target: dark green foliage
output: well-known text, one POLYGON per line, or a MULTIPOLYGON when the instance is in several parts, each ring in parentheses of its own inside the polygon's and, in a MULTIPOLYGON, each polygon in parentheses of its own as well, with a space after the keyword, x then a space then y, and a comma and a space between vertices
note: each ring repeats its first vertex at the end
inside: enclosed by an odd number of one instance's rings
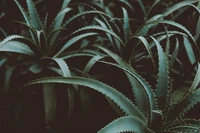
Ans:
POLYGON ((37 132, 48 133, 60 133, 67 132, 76 133, 85 132, 92 133, 96 132, 101 133, 135 132, 140 133, 172 133, 185 132, 183 133, 200 132, 200 116, 197 112, 195 115, 191 113, 199 111, 199 93, 200 71, 199 59, 200 51, 199 45, 200 1, 196 0, 186 0, 182 1, 176 0, 150 0, 146 1, 142 0, 65 0, 61 1, 53 0, 26 0, 9 2, 4 0, 1 3, 0 28, 0 132, 17 133, 33 133, 37 132))

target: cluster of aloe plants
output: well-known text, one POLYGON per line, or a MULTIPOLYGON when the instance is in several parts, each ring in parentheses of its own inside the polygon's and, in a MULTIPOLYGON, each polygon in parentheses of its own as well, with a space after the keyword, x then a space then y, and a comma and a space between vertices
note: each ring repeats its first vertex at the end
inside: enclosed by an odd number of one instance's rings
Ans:
MULTIPOLYGON (((159 133, 200 132, 200 117, 198 113, 200 100, 198 97, 200 93, 199 87, 200 77, 200 69, 199 60, 200 50, 199 46, 200 26, 200 1, 196 0, 173 1, 171 0, 164 1, 158 0, 150 1, 134 0, 98 0, 82 1, 64 0, 60 3, 53 0, 51 2, 55 5, 48 5, 48 0, 41 0, 37 1, 27 0, 23 3, 16 0, 11 3, 16 6, 21 14, 18 20, 13 20, 9 17, 9 13, 5 14, 7 18, 15 24, 17 31, 10 32, 6 33, 7 27, 3 24, 0 25, 0 78, 0 132, 16 133, 35 132, 59 133, 70 132, 74 133, 85 132, 112 133, 125 132, 148 133, 159 133), (56 11, 49 11, 53 6, 56 11)), ((4 0, 4 8, 8 6, 4 0)))

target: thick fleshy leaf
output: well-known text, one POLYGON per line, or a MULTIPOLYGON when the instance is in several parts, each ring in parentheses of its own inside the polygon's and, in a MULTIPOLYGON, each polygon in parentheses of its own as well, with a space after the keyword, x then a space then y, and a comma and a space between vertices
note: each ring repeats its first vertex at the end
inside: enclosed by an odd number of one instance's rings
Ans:
POLYGON ((85 53, 72 53, 74 54, 64 55, 62 57, 58 57, 65 60, 68 59, 78 57, 93 57, 94 55, 93 54, 85 53))
POLYGON ((57 58, 50 58, 53 60, 57 63, 60 68, 62 72, 64 77, 70 77, 71 75, 71 73, 67 64, 63 59, 57 58))
POLYGON ((42 24, 37 11, 35 7, 35 5, 32 0, 26 0, 27 4, 30 17, 30 21, 32 26, 34 26, 37 30, 41 30, 42 26, 42 24))
POLYGON ((174 49, 173 53, 169 61, 169 71, 171 71, 177 57, 179 52, 179 41, 176 37, 176 45, 174 49))
POLYGON ((134 94, 135 100, 137 106, 148 119, 148 125, 152 125, 151 124, 155 119, 155 112, 154 114, 153 110, 157 110, 156 101, 153 91, 147 82, 140 76, 135 72, 132 71, 125 67, 121 66, 117 64, 107 62, 99 61, 101 62, 119 68, 125 72, 130 83, 134 94))
MULTIPOLYGON (((197 41, 200 35, 200 16, 199 16, 196 27, 196 32, 194 37, 197 41)), ((197 7, 200 11, 200 2, 199 0, 197 7)))
POLYGON ((68 84, 72 84, 84 86, 88 87, 99 92, 108 97, 112 100, 128 115, 134 116, 137 117, 143 121, 146 122, 146 118, 144 116, 137 108, 134 104, 121 93, 116 90, 116 89, 96 80, 79 77, 53 77, 51 78, 46 78, 40 79, 30 82, 25 85, 25 87, 31 85, 35 84, 48 83, 57 83, 68 84))
POLYGON ((21 12, 26 22, 29 26, 31 25, 30 18, 29 17, 23 8, 19 3, 17 0, 14 0, 21 12))
POLYGON ((157 99, 159 109, 161 109, 161 110, 165 107, 167 99, 168 94, 168 90, 169 86, 168 87, 169 82, 168 73, 168 62, 166 58, 165 54, 160 44, 155 38, 151 37, 155 43, 157 48, 158 54, 158 77, 157 86, 155 91, 157 99))
POLYGON ((104 58, 106 56, 101 56, 97 55, 95 56, 88 62, 83 71, 83 73, 84 75, 88 73, 93 66, 94 66, 96 62, 104 58))
POLYGON ((1 47, 7 43, 7 42, 17 39, 24 39, 24 37, 19 35, 11 35, 7 37, 2 41, 0 43, 0 47, 1 47))
POLYGON ((194 43, 195 45, 196 43, 196 42, 193 36, 187 28, 186 28, 182 25, 176 22, 168 20, 155 20, 157 21, 152 21, 148 23, 147 23, 140 28, 137 32, 136 35, 144 35, 142 36, 146 35, 146 34, 150 29, 151 28, 157 25, 158 24, 165 24, 173 26, 178 28, 185 32, 194 43))
POLYGON ((107 63, 109 64, 118 67, 126 72, 127 77, 129 80, 130 84, 132 87, 133 92, 137 103, 136 103, 141 111, 143 112, 146 117, 148 117, 148 121, 150 126, 152 122, 155 118, 155 114, 150 110, 157 110, 156 103, 156 101, 152 90, 148 83, 135 72, 131 66, 127 63, 120 57, 116 54, 109 50, 103 47, 99 46, 94 46, 100 49, 110 56, 110 57, 116 61, 119 65, 116 65, 112 63, 107 63), (139 88, 142 86, 144 88, 141 90, 137 88, 139 88), (139 82, 140 85, 136 86, 137 84, 135 83, 139 82), (147 106, 150 109, 146 109, 147 106))
POLYGON ((108 33, 114 37, 116 39, 123 45, 125 45, 123 41, 121 40, 120 36, 119 36, 113 31, 109 29, 101 27, 102 26, 93 25, 89 25, 91 26, 86 26, 78 30, 73 33, 74 34, 78 32, 83 32, 83 31, 87 32, 88 30, 91 31, 91 30, 94 31, 98 31, 100 33, 105 32, 103 33, 108 33))
POLYGON ((165 16, 167 16, 175 11, 180 9, 181 8, 189 5, 197 2, 197 0, 187 0, 179 2, 168 8, 167 9, 164 13, 161 13, 165 16))
POLYGON ((6 43, 5 42, 5 46, 4 44, 0 49, 1 52, 12 52, 26 55, 33 56, 35 55, 33 51, 25 44, 17 41, 10 41, 6 43))
POLYGON ((127 10, 124 8, 122 8, 123 12, 124 20, 124 24, 123 29, 124 27, 125 42, 128 42, 130 34, 130 29, 129 18, 127 10))
POLYGON ((163 128, 163 129, 167 129, 172 127, 184 125, 192 125, 200 129, 200 120, 193 119, 189 118, 185 118, 181 119, 179 121, 179 119, 167 122, 163 128))
POLYGON ((136 117, 126 116, 127 117, 122 117, 115 120, 111 122, 111 123, 107 125, 99 131, 97 132, 100 133, 112 133, 129 132, 146 133, 156 133, 152 131, 151 131, 146 124, 147 123, 145 123, 136 117))
POLYGON ((174 91, 174 92, 171 99, 171 103, 176 104, 181 102, 190 95, 196 91, 196 87, 197 88, 200 81, 200 64, 198 64, 198 68, 194 79, 190 88, 182 88, 174 91))
MULTIPOLYGON (((17 0, 14 0, 21 12, 28 26, 31 26, 31 22, 29 16, 28 17, 27 13, 19 3, 17 0)), ((34 36, 34 34, 30 29, 29 31, 30 33, 33 41, 36 42, 36 40, 34 36)))
POLYGON ((87 33, 81 34, 72 38, 68 41, 67 40, 67 44, 66 42, 61 49, 56 53, 57 54, 53 56, 56 57, 58 56, 69 47, 73 44, 82 39, 87 37, 96 35, 99 33, 94 32, 91 32, 87 33))
POLYGON ((63 27, 65 27, 69 24, 71 23, 76 19, 80 18, 84 16, 96 15, 105 16, 105 17, 110 19, 110 17, 106 14, 103 12, 95 10, 91 10, 93 11, 86 11, 79 13, 68 20, 63 24, 63 27))
POLYGON ((4 91, 6 95, 10 90, 11 92, 11 88, 12 80, 11 80, 14 74, 14 70, 15 71, 17 66, 11 66, 7 68, 5 72, 5 80, 4 78, 5 82, 4 80, 4 86, 5 90, 4 91))
MULTIPOLYGON (((106 24, 106 22, 105 24, 102 20, 95 18, 95 19, 101 27, 106 28, 108 28, 106 24)), ((114 45, 113 37, 108 33, 106 33, 106 34, 112 45, 114 45)), ((100 41, 102 41, 101 39, 100 41)), ((114 48, 115 48, 115 47, 114 46, 114 48)))
MULTIPOLYGON (((50 30, 51 28, 51 32, 62 27, 62 25, 64 18, 66 14, 67 13, 71 11, 71 8, 67 8, 63 9, 60 13, 58 13, 52 24, 50 30)), ((58 35, 59 35, 60 31, 59 31, 54 34, 53 35, 51 38, 50 44, 53 45, 56 40, 58 35)))
POLYGON ((183 133, 181 132, 186 133, 198 133, 200 130, 200 128, 199 130, 196 126, 190 125, 182 125, 178 126, 175 126, 170 128, 164 131, 176 133, 183 133))
POLYGON ((56 97, 55 86, 54 84, 50 84, 46 83, 47 84, 43 84, 43 89, 44 101, 45 117, 45 122, 47 129, 50 129, 51 131, 51 127, 52 129, 54 125, 56 120, 56 97))
MULTIPOLYGON (((128 43, 131 42, 131 40, 136 38, 140 40, 145 47, 148 53, 148 55, 149 55, 155 70, 156 70, 156 65, 153 55, 150 45, 145 37, 141 36, 133 36, 129 41, 128 43)), ((130 44, 131 44, 132 43, 130 43, 130 44)))
POLYGON ((176 105, 175 106, 170 112, 170 116, 172 116, 171 120, 172 119, 175 117, 179 117, 179 118, 184 116, 192 107, 195 107, 193 106, 200 102, 200 99, 198 98, 200 94, 200 89, 197 89, 195 92, 189 95, 185 98, 184 99, 184 100, 176 105))
MULTIPOLYGON (((0 43, 0 49, 2 47, 10 41, 12 41, 16 40, 21 39, 28 42, 25 44, 23 45, 27 45, 32 51, 37 52, 38 52, 38 51, 35 44, 33 43, 35 42, 31 42, 33 41, 29 39, 24 37, 25 36, 17 35, 11 35, 7 37, 2 41, 0 43)), ((21 46, 23 44, 19 42, 21 46)), ((10 43, 9 45, 11 45, 10 43)))
POLYGON ((67 7, 71 0, 63 0, 62 6, 61 9, 62 10, 67 7))
POLYGON ((183 37, 183 41, 186 52, 188 57, 191 64, 194 64, 196 62, 196 58, 194 54, 193 47, 192 49, 192 44, 190 42, 187 37, 183 37))
MULTIPOLYGON (((63 59, 59 58, 46 58, 54 61, 55 61, 59 67, 62 72, 62 76, 65 77, 71 77, 71 73, 67 64, 63 59)), ((74 88, 71 86, 66 86, 68 92, 68 96, 69 102, 68 100, 69 105, 68 114, 68 121, 69 121, 71 116, 74 109, 74 88)), ((57 96, 53 96, 53 95, 57 95, 55 93, 53 94, 52 92, 52 96, 52 97, 56 97, 57 96)), ((51 112, 54 113, 56 112, 51 112)))

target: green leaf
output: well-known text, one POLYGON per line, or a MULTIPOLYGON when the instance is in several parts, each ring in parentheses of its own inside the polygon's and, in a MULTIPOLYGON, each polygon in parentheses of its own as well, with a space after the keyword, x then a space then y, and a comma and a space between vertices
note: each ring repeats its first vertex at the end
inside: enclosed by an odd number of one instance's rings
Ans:
POLYGON ((185 118, 181 119, 177 119, 172 121, 167 122, 164 126, 163 129, 167 130, 169 128, 177 126, 186 125, 192 125, 196 127, 200 127, 200 120, 193 119, 189 118, 185 118))
POLYGON ((156 64, 152 53, 151 48, 148 42, 145 37, 141 36, 133 36, 129 41, 129 43, 132 39, 136 38, 140 40, 144 45, 150 57, 155 70, 156 70, 156 64))
POLYGON ((86 37, 97 35, 99 33, 93 32, 88 32, 90 33, 85 32, 87 33, 76 35, 78 36, 75 36, 65 43, 62 47, 54 56, 55 57, 59 56, 62 52, 63 52, 69 47, 73 44, 82 39, 86 37))
MULTIPOLYGON (((106 24, 102 21, 99 19, 95 18, 95 22, 96 20, 97 22, 100 26, 104 28, 108 28, 106 24)), ((111 43, 112 44, 114 44, 113 37, 108 33, 106 33, 107 36, 111 43)), ((100 39, 100 41, 101 41, 101 40, 100 39)), ((114 48, 115 48, 115 47, 114 46, 114 48)))
POLYGON ((71 73, 67 64, 63 59, 57 58, 50 58, 53 60, 57 63, 60 68, 62 72, 64 77, 70 77, 71 75, 71 73))
POLYGON ((17 41, 10 41, 6 43, 5 42, 5 46, 4 44, 0 49, 1 52, 12 52, 26 55, 33 56, 36 54, 25 44, 17 41))
POLYGON ((190 62, 192 65, 196 62, 196 58, 194 54, 193 47, 192 49, 192 45, 189 41, 188 38, 183 36, 183 40, 185 49, 190 62))
MULTIPOLYGON (((196 27, 196 33, 194 37, 197 41, 200 35, 200 16, 199 16, 196 27)), ((200 2, 199 0, 197 7, 197 9, 199 9, 200 11, 200 2)))
POLYGON ((136 117, 128 116, 124 116, 126 117, 122 117, 117 119, 113 121, 109 124, 107 125, 99 131, 97 132, 100 133, 112 133, 129 132, 146 133, 154 133, 154 132, 150 130, 144 122, 136 117))
MULTIPOLYGON (((68 115, 68 121, 67 121, 68 123, 70 119, 73 111, 74 109, 74 104, 75 100, 74 89, 75 87, 76 89, 75 85, 74 88, 72 86, 65 86, 69 89, 67 89, 68 93, 68 97, 69 101, 68 100, 69 104, 68 115)), ((63 59, 59 58, 50 58, 55 61, 60 68, 60 69, 62 72, 63 77, 71 77, 71 73, 67 64, 63 59)))
MULTIPOLYGON (((28 26, 31 26, 30 18, 29 17, 23 8, 19 3, 17 0, 14 0, 21 12, 28 26)), ((30 33, 33 41, 36 42, 36 40, 32 31, 30 29, 29 31, 30 33)))
POLYGON ((166 32, 166 45, 165 52, 167 59, 169 59, 170 45, 170 38, 167 28, 165 28, 166 32))
POLYGON ((179 49, 179 42, 177 38, 176 39, 176 46, 175 47, 172 55, 169 62, 169 71, 171 71, 175 61, 178 55, 179 49))
POLYGON ((76 19, 80 18, 80 17, 88 15, 88 16, 92 15, 96 15, 94 14, 98 15, 102 16, 101 15, 106 17, 106 18, 110 19, 110 17, 106 14, 103 12, 95 10, 91 10, 93 11, 86 11, 79 13, 68 20, 63 24, 63 27, 67 27, 66 26, 71 23, 76 19))
POLYGON ((175 126, 170 128, 165 131, 169 132, 178 133, 182 132, 187 133, 195 133, 199 132, 199 131, 198 127, 191 125, 181 125, 179 126, 175 126))
POLYGON ((130 37, 129 38, 130 34, 130 29, 129 18, 127 10, 124 8, 122 8, 123 12, 124 20, 124 24, 123 29, 124 27, 125 42, 129 42, 128 41, 130 37))
MULTIPOLYGON (((24 44, 26 45, 33 51, 35 52, 33 53, 38 53, 39 52, 37 48, 35 43, 33 42, 31 41, 33 40, 29 40, 29 39, 19 35, 11 35, 7 37, 2 41, 0 43, 0 48, 1 48, 10 41, 16 40, 17 39, 21 39, 28 42, 29 43, 24 44)), ((22 45, 21 43, 20 45, 22 45)))
POLYGON ((78 57, 93 57, 94 55, 93 54, 85 53, 72 53, 74 54, 64 55, 62 57, 58 57, 65 60, 68 59, 78 57))
POLYGON ((122 45, 125 45, 123 41, 121 39, 115 32, 111 30, 106 28, 102 28, 101 26, 93 25, 89 26, 86 26, 74 32, 73 34, 76 34, 74 33, 85 31, 85 32, 93 30, 91 31, 98 31, 99 33, 103 32, 108 33, 118 40, 122 45))
POLYGON ((0 43, 0 47, 1 47, 7 43, 8 42, 15 39, 24 39, 24 37, 19 35, 11 35, 7 37, 2 41, 0 43))
POLYGON ((97 55, 95 56, 91 59, 90 60, 85 67, 83 71, 83 75, 87 74, 90 70, 95 64, 96 62, 104 58, 106 56, 101 56, 97 55))
POLYGON ((31 25, 30 18, 29 17, 23 8, 19 3, 17 0, 14 0, 21 12, 26 22, 30 27, 31 25))
POLYGON ((142 120, 142 121, 146 121, 146 119, 143 115, 132 102, 128 99, 121 93, 116 90, 116 89, 96 80, 79 77, 53 77, 51 78, 46 78, 40 79, 30 82, 25 85, 25 87, 31 85, 35 84, 48 83, 57 83, 68 84, 72 84, 84 86, 88 87, 99 92, 108 97, 112 100, 128 115, 135 116, 142 120))
POLYGON ((35 5, 32 0, 26 0, 27 4, 30 17, 31 26, 32 24, 37 30, 41 30, 42 28, 42 24, 36 9, 35 6, 35 5))
POLYGON ((43 83, 43 88, 44 102, 45 116, 45 120, 46 128, 51 130, 56 122, 56 109, 57 111, 56 106, 56 94, 55 89, 53 84, 51 84, 45 83, 44 85, 43 83))
POLYGON ((151 110, 157 110, 156 101, 153 91, 147 82, 139 75, 135 72, 134 72, 128 68, 123 66, 118 65, 113 63, 100 61, 100 62, 114 66, 123 70, 126 74, 127 78, 128 78, 132 88, 134 94, 135 100, 137 106, 142 112, 145 116, 146 117, 148 117, 148 125, 152 125, 151 124, 155 119, 155 113, 151 110))
POLYGON ((169 88, 168 85, 169 81, 168 74, 168 62, 166 58, 165 54, 159 42, 153 37, 151 37, 155 43, 157 48, 158 54, 158 64, 159 62, 158 67, 159 65, 158 72, 158 77, 157 86, 155 91, 157 99, 159 109, 161 109, 161 110, 165 107, 167 99, 168 89, 169 88))
POLYGON ((188 29, 183 26, 180 24, 176 22, 168 20, 155 20, 157 21, 152 21, 148 23, 147 23, 140 28, 137 32, 136 34, 137 36, 142 35, 146 35, 147 32, 143 33, 143 30, 142 30, 144 27, 145 31, 149 31, 150 27, 151 29, 152 27, 157 25, 158 24, 165 24, 173 26, 182 30, 187 34, 194 43, 195 45, 196 43, 196 42, 194 38, 188 29))
POLYGON ((8 36, 6 32, 0 27, 0 32, 5 36, 3 37, 7 37, 8 36))
POLYGON ((164 13, 161 13, 165 16, 167 16, 175 11, 180 9, 181 8, 189 5, 193 3, 196 3, 198 1, 196 0, 187 0, 179 2, 168 8, 167 9, 164 13))
MULTIPOLYGON (((72 8, 66 8, 62 10, 62 11, 58 13, 52 24, 50 29, 52 30, 50 31, 53 31, 62 27, 62 25, 64 18, 66 14, 67 13, 72 10, 70 9, 72 8)), ((50 45, 53 45, 55 42, 60 32, 60 31, 56 33, 51 37, 50 45)))
POLYGON ((63 1, 62 5, 61 10, 65 9, 67 7, 71 0, 63 0, 63 1))
POLYGON ((154 8, 155 6, 156 8, 156 5, 162 0, 154 0, 154 3, 153 3, 148 11, 147 16, 147 20, 151 12, 154 8))
POLYGON ((4 79, 5 81, 4 82, 5 94, 8 94, 9 90, 10 91, 12 83, 12 80, 11 80, 14 74, 14 70, 15 71, 17 66, 16 65, 14 66, 8 67, 5 72, 5 76, 4 79))
MULTIPOLYGON (((198 63, 198 69, 193 82, 192 85, 189 90, 188 89, 185 93, 181 98, 180 103, 176 105, 175 106, 171 112, 173 115, 174 116, 182 117, 185 113, 190 110, 193 106, 199 102, 200 102, 200 99, 198 98, 200 94, 200 89, 196 89, 200 81, 200 66, 198 63)), ((179 95, 180 91, 179 93, 176 94, 179 95)))

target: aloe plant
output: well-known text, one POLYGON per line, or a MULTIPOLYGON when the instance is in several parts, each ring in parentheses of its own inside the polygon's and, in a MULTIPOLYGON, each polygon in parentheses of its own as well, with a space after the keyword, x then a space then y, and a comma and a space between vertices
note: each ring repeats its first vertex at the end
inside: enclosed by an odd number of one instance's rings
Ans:
MULTIPOLYGON (((0 113, 10 118, 1 117, 8 132, 23 132, 22 125, 29 121, 28 126, 35 125, 35 119, 26 119, 26 115, 34 114, 34 111, 40 111, 37 116, 43 122, 36 124, 45 129, 40 132, 80 132, 76 127, 83 127, 79 130, 86 129, 84 132, 96 132, 97 127, 100 133, 105 132, 139 132, 143 133, 148 132, 199 132, 199 119, 188 118, 184 115, 200 101, 196 98, 199 94, 199 77, 200 69, 198 64, 199 60, 199 0, 171 1, 145 1, 117 0, 113 1, 107 0, 77 1, 63 0, 58 13, 54 11, 48 11, 47 1, 43 0, 34 2, 31 0, 26 0, 27 9, 16 0, 14 0, 25 21, 13 21, 17 24, 21 26, 21 34, 15 34, 9 35, 5 32, 6 28, 1 25, 0 48, 1 59, 0 62, 0 77, 3 79, 0 83, 0 102, 0 113), (88 129, 95 120, 100 118, 95 115, 103 112, 99 109, 93 109, 93 103, 102 101, 100 108, 105 104, 109 106, 109 113, 115 116, 120 117, 101 129, 113 116, 109 117, 105 113, 106 120, 97 122, 91 126, 95 129, 88 129), (88 120, 82 120, 80 116, 85 112, 88 120), (99 100, 98 93, 93 94, 93 90, 94 90, 104 95, 99 100), (38 105, 29 101, 37 101, 43 101, 38 105), (95 116, 95 118, 88 118, 95 116)), ((37 132, 32 126, 33 132, 37 132)))
POLYGON ((97 132, 102 133, 130 132, 136 132, 141 133, 146 132, 150 133, 159 132, 199 132, 199 119, 185 118, 184 116, 193 106, 200 101, 196 98, 199 94, 199 90, 198 85, 200 81, 199 77, 200 71, 199 64, 197 70, 196 75, 190 88, 186 89, 183 93, 181 89, 173 91, 173 86, 169 86, 168 68, 168 64, 164 52, 159 43, 154 40, 158 51, 159 69, 158 76, 157 87, 154 91, 148 83, 139 75, 131 69, 125 66, 126 63, 119 63, 120 65, 114 63, 106 62, 101 62, 115 67, 116 67, 124 71, 129 79, 131 83, 135 83, 133 90, 135 97, 135 103, 133 103, 122 94, 115 89, 99 81, 80 77, 71 77, 67 78, 60 77, 56 77, 40 79, 27 83, 23 89, 26 89, 26 87, 31 85, 45 83, 53 83, 72 84, 84 86, 97 91, 101 93, 112 100, 126 115, 115 120, 97 132), (137 82, 131 82, 135 80, 137 82))
MULTIPOLYGON (((32 0, 28 0, 26 1, 28 8, 28 13, 25 11, 18 1, 15 1, 18 7, 21 12, 25 22, 16 22, 26 27, 29 30, 25 30, 26 35, 12 35, 8 36, 0 42, 0 52, 5 55, 9 55, 6 61, 2 61, 1 66, 6 66, 1 70, 4 70, 5 80, 2 85, 4 94, 6 96, 10 95, 10 92, 14 92, 18 95, 22 95, 17 93, 17 88, 25 83, 31 79, 32 79, 50 76, 61 75, 64 77, 69 77, 76 73, 72 73, 69 67, 67 62, 63 59, 61 55, 65 50, 68 47, 79 40, 88 36, 96 35, 96 33, 92 33, 78 34, 75 27, 74 31, 68 27, 69 23, 76 22, 76 19, 83 16, 81 12, 72 18, 68 18, 72 16, 64 17, 68 14, 73 10, 67 6, 70 1, 64 0, 60 12, 56 16, 52 23, 49 26, 48 15, 43 22, 41 20, 34 4, 32 0), (69 34, 69 40, 65 41, 63 34, 63 30, 65 34, 69 34), (20 81, 19 77, 23 79, 20 81), (16 81, 12 82, 14 78, 16 81), (12 88, 15 86, 16 90, 12 88)), ((57 109, 57 94, 55 88, 57 87, 54 85, 45 84, 41 87, 43 88, 43 92, 45 116, 45 123, 46 130, 50 131, 55 130, 57 109)), ((12 127, 13 130, 17 128, 22 113, 25 106, 25 102, 26 98, 21 100, 17 96, 16 106, 17 107, 13 106, 14 110, 13 121, 10 128, 12 127)), ((68 95, 68 118, 64 118, 70 120, 70 117, 73 110, 75 86, 66 86, 70 89, 64 94, 68 95)), ((76 57, 76 51, 75 49, 71 57, 68 55, 69 58, 76 57)), ((86 57, 92 57, 93 55, 86 54, 86 57)), ((13 102, 8 106, 12 106, 14 101, 13 102)), ((85 14, 89 14, 91 12, 86 12, 85 14)), ((84 54, 79 56, 85 57, 84 54)), ((32 91, 31 93, 26 93, 31 95, 32 91)))

